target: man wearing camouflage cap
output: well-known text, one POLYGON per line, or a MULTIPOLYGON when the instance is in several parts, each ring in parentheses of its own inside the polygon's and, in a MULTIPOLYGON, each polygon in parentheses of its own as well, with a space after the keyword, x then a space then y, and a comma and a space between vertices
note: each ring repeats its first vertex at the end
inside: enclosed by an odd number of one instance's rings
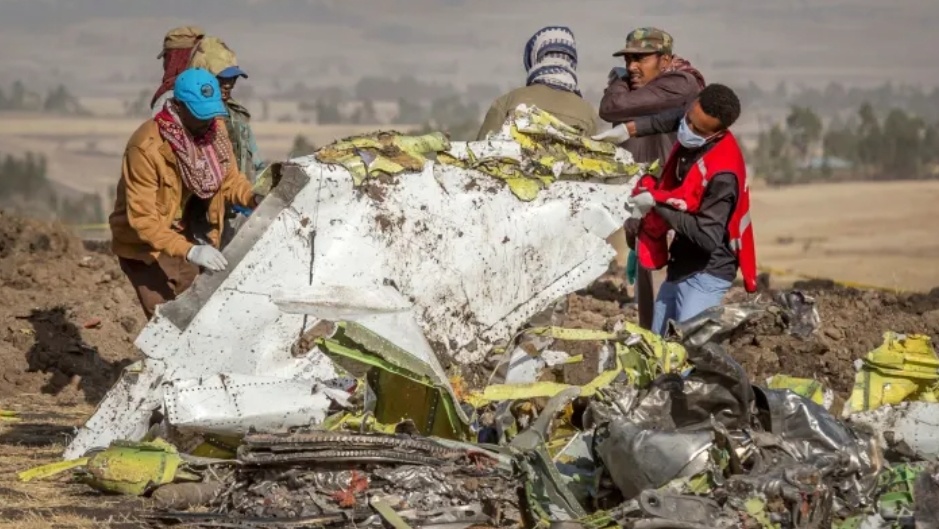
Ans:
MULTIPOLYGON (((642 135, 631 134, 625 123, 645 119, 661 112, 684 107, 693 100, 705 85, 704 77, 685 60, 673 54, 673 40, 671 35, 659 28, 647 27, 634 30, 628 34, 624 48, 614 53, 613 57, 623 57, 626 65, 611 69, 608 86, 599 106, 599 116, 614 125, 612 129, 596 135, 593 139, 609 141, 621 145, 633 155, 637 162, 651 163, 657 160, 664 163, 676 141, 676 132, 642 135)), ((636 280, 636 295, 639 306, 639 324, 648 330, 652 324, 654 291, 650 271, 639 268, 636 280)), ((637 226, 635 222, 624 227, 626 241, 630 248, 634 246, 637 226)), ((617 248, 619 254, 625 249, 617 248)))
POLYGON ((263 170, 265 165, 259 154, 255 138, 250 123, 250 112, 232 97, 232 92, 238 79, 249 77, 238 65, 236 54, 219 37, 209 36, 202 39, 193 51, 190 67, 205 69, 217 77, 221 88, 223 101, 230 114, 225 119, 226 124, 240 170, 252 181, 257 173, 263 170))
POLYGON ((173 87, 177 76, 188 67, 193 49, 205 35, 205 31, 198 25, 176 27, 168 31, 164 37, 163 46, 157 58, 163 60, 164 75, 160 85, 153 96, 151 102, 152 115, 155 115, 162 110, 165 102, 173 96, 173 87))
MULTIPOLYGON (((259 149, 250 122, 251 115, 245 107, 233 99, 232 92, 239 77, 249 77, 238 65, 236 54, 219 37, 207 36, 200 40, 193 51, 190 67, 204 69, 215 75, 220 85, 223 101, 229 113, 223 119, 225 123, 239 170, 253 183, 266 164, 259 154, 259 149)), ((226 247, 245 218, 229 208, 227 212, 220 245, 226 247)))
POLYGON ((650 163, 655 160, 664 161, 676 140, 675 134, 658 134, 639 138, 631 137, 623 123, 676 108, 683 108, 694 99, 705 84, 703 76, 686 61, 673 55, 673 38, 666 32, 657 28, 639 28, 628 34, 625 47, 612 55, 624 58, 625 67, 614 67, 610 74, 608 86, 601 101, 599 112, 601 118, 616 125, 613 130, 599 134, 596 138, 623 144, 639 162, 650 163))

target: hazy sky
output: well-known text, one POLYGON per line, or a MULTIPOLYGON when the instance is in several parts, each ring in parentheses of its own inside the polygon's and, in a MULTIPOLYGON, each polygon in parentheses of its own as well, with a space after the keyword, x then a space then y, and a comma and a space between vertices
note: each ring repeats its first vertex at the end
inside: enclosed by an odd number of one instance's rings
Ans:
POLYGON ((199 0, 0 0, 0 82, 23 78, 38 84, 69 81, 84 95, 129 90, 120 78, 151 85, 160 76, 160 65, 156 58, 165 30, 181 23, 197 23, 228 42, 259 89, 269 85, 275 75, 284 85, 299 81, 312 85, 350 83, 365 74, 412 74, 428 80, 456 83, 491 82, 507 87, 522 82, 521 49, 530 34, 545 24, 570 25, 578 39, 581 81, 586 89, 601 88, 609 68, 620 63, 609 55, 622 44, 626 33, 636 27, 653 25, 665 28, 675 36, 676 51, 701 68, 708 80, 741 83, 752 80, 768 87, 784 79, 794 84, 822 84, 835 79, 848 84, 872 84, 886 82, 939 84, 939 0, 657 0, 642 2, 627 0, 199 0))

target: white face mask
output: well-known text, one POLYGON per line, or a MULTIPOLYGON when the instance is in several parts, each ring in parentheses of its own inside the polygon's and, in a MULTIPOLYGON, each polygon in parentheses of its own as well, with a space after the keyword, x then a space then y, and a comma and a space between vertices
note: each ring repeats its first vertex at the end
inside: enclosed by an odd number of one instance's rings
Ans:
POLYGON ((687 116, 681 120, 677 135, 678 142, 683 146, 689 149, 696 149, 701 147, 706 144, 709 138, 705 138, 691 131, 689 126, 687 116))

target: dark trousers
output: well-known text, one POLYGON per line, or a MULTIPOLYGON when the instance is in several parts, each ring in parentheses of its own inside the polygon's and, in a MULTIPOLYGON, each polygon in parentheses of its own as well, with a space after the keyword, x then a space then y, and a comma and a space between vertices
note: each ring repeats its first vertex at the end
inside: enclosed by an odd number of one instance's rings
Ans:
POLYGON ((144 312, 148 320, 152 318, 156 306, 172 300, 189 288, 199 273, 198 267, 181 258, 172 257, 161 255, 158 260, 150 263, 134 259, 119 258, 120 267, 130 281, 135 290, 144 312))

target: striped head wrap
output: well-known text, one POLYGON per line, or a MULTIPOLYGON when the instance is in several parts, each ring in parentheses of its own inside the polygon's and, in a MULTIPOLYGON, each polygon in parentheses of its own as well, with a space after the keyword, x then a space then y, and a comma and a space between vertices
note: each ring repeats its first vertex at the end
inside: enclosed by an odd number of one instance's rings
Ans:
POLYGON ((566 26, 548 26, 537 31, 527 42, 524 50, 523 63, 527 73, 526 85, 541 84, 581 95, 576 74, 577 58, 576 44, 573 32, 566 26))

